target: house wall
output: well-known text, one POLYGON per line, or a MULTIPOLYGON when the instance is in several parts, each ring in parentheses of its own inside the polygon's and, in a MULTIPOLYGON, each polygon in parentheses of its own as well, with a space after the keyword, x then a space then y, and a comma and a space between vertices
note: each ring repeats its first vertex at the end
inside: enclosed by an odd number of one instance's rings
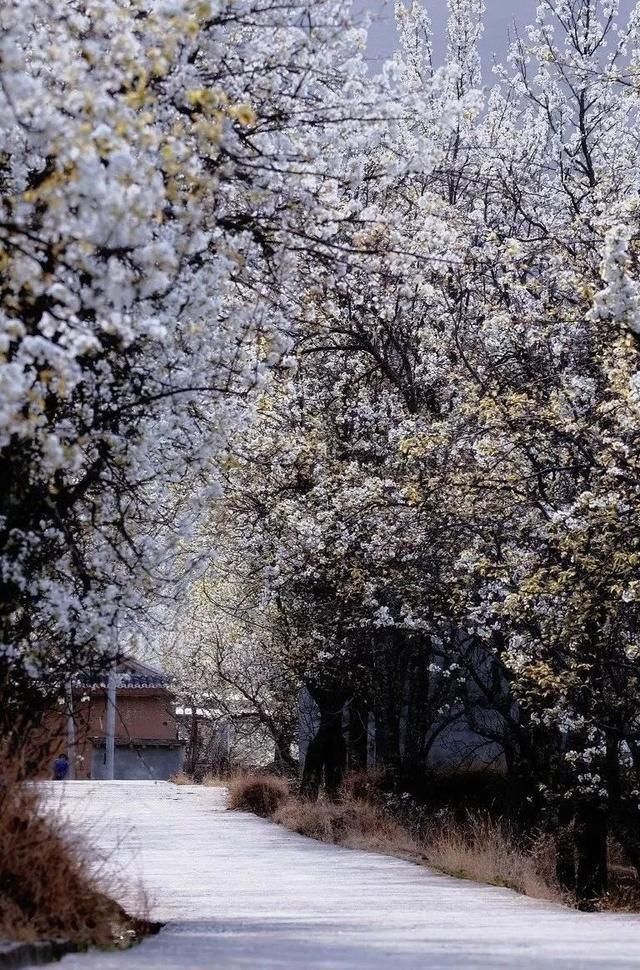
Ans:
MULTIPOLYGON (((135 747, 119 747, 115 748, 114 769, 114 779, 119 780, 167 780, 181 769, 183 757, 183 747, 166 748, 137 746, 135 747)), ((105 747, 94 747, 92 751, 90 768, 92 780, 102 780, 106 777, 105 747)))
MULTIPOLYGON (((177 728, 172 694, 164 688, 126 688, 117 691, 116 743, 135 742, 132 748, 116 748, 115 778, 132 779, 167 778, 181 767, 183 752, 182 746, 176 746, 177 728), (155 747, 144 748, 144 742, 156 742, 155 747), (139 748, 144 757, 137 756, 135 748, 139 748), (164 743, 167 747, 156 747, 164 743)), ((106 725, 106 690, 101 688, 75 690, 73 700, 76 743, 76 778, 80 780, 104 777, 104 741, 106 725)), ((56 710, 46 719, 43 736, 47 741, 46 765, 51 765, 57 755, 69 749, 65 716, 56 710)), ((50 774, 48 766, 43 773, 50 774)))
MULTIPOLYGON (((117 691, 116 738, 121 740, 138 739, 175 741, 177 733, 177 724, 173 709, 173 698, 169 692, 161 689, 135 688, 117 691)), ((106 690, 95 690, 88 694, 79 694, 74 700, 76 715, 88 724, 86 730, 89 736, 104 736, 106 721, 106 690), (83 702, 82 697, 88 697, 88 701, 83 702)))

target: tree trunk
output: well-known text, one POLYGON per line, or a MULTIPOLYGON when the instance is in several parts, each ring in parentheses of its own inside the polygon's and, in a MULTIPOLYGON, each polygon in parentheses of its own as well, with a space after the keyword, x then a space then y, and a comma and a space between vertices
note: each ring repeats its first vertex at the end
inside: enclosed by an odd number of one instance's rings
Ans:
POLYGON ((198 762, 199 744, 199 734, 198 711, 195 698, 189 698, 187 703, 190 703, 191 708, 190 729, 187 748, 188 754, 185 767, 186 773, 192 777, 195 775, 198 762))
POLYGON ((287 736, 285 737, 280 736, 274 738, 274 745, 275 749, 274 756, 274 762, 277 769, 281 772, 288 775, 294 776, 296 772, 296 763, 294 759, 291 755, 291 738, 287 736))
POLYGON ((607 848, 608 820, 606 811, 599 805, 589 802, 584 802, 579 805, 576 813, 575 840, 577 858, 576 881, 576 894, 582 909, 593 909, 596 902, 607 890, 607 848))
POLYGON ((341 692, 309 687, 309 692, 318 706, 320 714, 320 721, 316 735, 309 744, 306 754, 300 793, 305 797, 314 799, 318 796, 323 779, 327 794, 333 798, 338 795, 344 775, 346 760, 346 746, 342 726, 343 713, 346 697, 341 692))
POLYGON ((411 644, 407 670, 405 727, 403 761, 403 772, 407 777, 416 779, 425 773, 425 758, 426 740, 429 733, 435 726, 432 722, 433 713, 429 703, 429 679, 427 668, 431 653, 429 640, 426 638, 411 644))
POLYGON ((573 893, 576 889, 576 867, 575 840, 573 828, 574 808, 572 803, 568 802, 562 804, 558 814, 556 842, 556 875, 561 888, 573 893))
POLYGON ((368 710, 364 704, 356 700, 352 700, 349 706, 349 714, 347 744, 347 770, 352 771, 365 771, 367 767, 368 723, 368 710))
POLYGON ((401 763, 401 726, 407 676, 407 662, 408 652, 403 635, 393 631, 385 633, 378 651, 377 691, 375 717, 376 745, 377 760, 381 767, 397 774, 401 763))

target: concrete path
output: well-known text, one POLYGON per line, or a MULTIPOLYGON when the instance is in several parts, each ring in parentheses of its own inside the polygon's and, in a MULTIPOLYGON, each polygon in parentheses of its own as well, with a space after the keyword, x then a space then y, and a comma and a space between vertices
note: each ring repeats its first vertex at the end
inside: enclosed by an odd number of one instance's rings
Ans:
POLYGON ((142 884, 148 895, 152 917, 169 923, 159 935, 124 953, 95 952, 64 957, 61 970, 312 970, 410 970, 531 968, 640 968, 640 917, 584 914, 529 900, 509 891, 459 881, 392 858, 326 846, 285 831, 250 815, 224 811, 225 790, 149 782, 77 783, 47 787, 50 804, 69 816, 72 825, 88 832, 124 880, 117 891, 122 902, 135 907, 142 884))

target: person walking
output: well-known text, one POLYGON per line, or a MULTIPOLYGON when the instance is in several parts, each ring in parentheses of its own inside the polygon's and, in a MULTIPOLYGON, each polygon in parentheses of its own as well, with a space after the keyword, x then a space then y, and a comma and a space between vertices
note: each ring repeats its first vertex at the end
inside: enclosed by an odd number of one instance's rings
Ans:
POLYGON ((53 780, 64 780, 67 778, 69 771, 69 761, 66 754, 62 752, 55 760, 53 764, 53 780))

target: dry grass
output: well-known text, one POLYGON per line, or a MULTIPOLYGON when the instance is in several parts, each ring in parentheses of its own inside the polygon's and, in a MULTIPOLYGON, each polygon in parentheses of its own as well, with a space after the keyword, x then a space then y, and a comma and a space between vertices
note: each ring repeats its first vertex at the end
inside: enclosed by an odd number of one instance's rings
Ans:
POLYGON ((347 796, 338 803, 321 800, 316 802, 290 798, 284 801, 272 816, 274 821, 298 833, 318 840, 348 847, 401 855, 412 854, 417 851, 417 846, 407 831, 388 817, 378 806, 364 800, 347 796))
POLYGON ((414 838, 407 827, 394 820, 386 810, 380 795, 380 780, 359 775, 346 781, 340 801, 332 802, 321 798, 317 801, 302 800, 291 795, 285 782, 272 776, 243 776, 231 780, 229 807, 252 811, 302 835, 327 843, 377 852, 407 859, 457 877, 510 888, 535 898, 563 902, 562 896, 555 882, 553 845, 550 840, 541 840, 524 848, 510 829, 484 814, 470 815, 463 824, 451 816, 445 816, 421 839, 414 838))
POLYGON ((176 785, 190 785, 194 784, 193 779, 185 772, 181 770, 177 772, 170 776, 169 781, 176 785))
POLYGON ((555 883, 553 872, 553 849, 548 841, 538 841, 529 850, 521 847, 513 833, 506 825, 495 822, 485 815, 470 816, 464 824, 457 823, 452 819, 443 821, 427 840, 425 847, 425 858, 428 864, 441 871, 457 877, 509 888, 534 898, 561 901, 561 894, 555 883))
POLYGON ((210 773, 203 777, 201 784, 206 787, 225 788, 229 786, 229 778, 223 777, 210 773))
POLYGON ((619 883, 615 877, 610 880, 610 887, 608 891, 598 902, 598 908, 600 911, 629 913, 639 914, 640 910, 640 889, 638 885, 637 875, 634 879, 634 882, 619 883))
POLYGON ((131 919, 117 903, 108 896, 95 877, 89 875, 89 849, 64 829, 62 823, 41 811, 37 788, 21 782, 15 769, 8 769, 4 758, 0 763, 0 938, 13 940, 66 939, 78 945, 126 945, 151 927, 142 921, 131 919))
POLYGON ((610 837, 608 846, 609 878, 608 892, 599 900, 599 909, 618 912, 636 913, 640 912, 640 881, 638 872, 624 848, 614 837, 610 837))
POLYGON ((206 775, 198 782, 191 776, 182 770, 170 776, 169 781, 176 785, 192 785, 199 784, 206 787, 227 787, 229 784, 229 779, 210 773, 206 775))
POLYGON ((388 776, 383 769, 355 770, 345 776, 342 786, 342 794, 346 799, 364 801, 379 805, 384 801, 385 784, 388 780, 388 776))
POLYGON ((266 774, 240 774, 231 778, 228 783, 229 796, 228 801, 228 809, 251 812, 265 818, 272 817, 276 811, 289 795, 289 785, 282 777, 266 774))
MULTIPOLYGON (((550 835, 527 842, 504 821, 495 820, 485 811, 469 812, 463 822, 452 813, 437 815, 437 823, 422 825, 412 824, 408 815, 406 826, 395 820, 385 805, 384 776, 360 774, 347 778, 339 801, 334 802, 321 798, 315 802, 293 796, 285 780, 269 775, 239 775, 231 780, 229 807, 253 812, 302 835, 327 843, 400 857, 456 877, 507 888, 537 899, 573 905, 577 902, 561 890, 557 882, 555 870, 556 859, 554 841, 550 835)), ((636 871, 619 845, 612 841, 609 848, 610 872, 609 892, 597 903, 601 911, 640 912, 640 882, 636 871)))

